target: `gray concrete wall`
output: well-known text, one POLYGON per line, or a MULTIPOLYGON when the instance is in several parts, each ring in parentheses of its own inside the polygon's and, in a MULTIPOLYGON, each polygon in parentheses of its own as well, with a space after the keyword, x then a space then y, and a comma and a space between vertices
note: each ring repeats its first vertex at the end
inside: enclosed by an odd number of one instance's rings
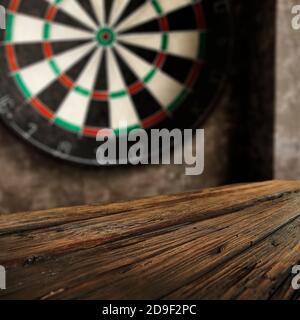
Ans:
POLYGON ((277 33, 276 64, 276 135, 275 158, 275 177, 279 179, 300 179, 300 31, 293 30, 291 23, 292 16, 291 11, 293 5, 300 4, 299 0, 278 0, 277 11, 277 33))

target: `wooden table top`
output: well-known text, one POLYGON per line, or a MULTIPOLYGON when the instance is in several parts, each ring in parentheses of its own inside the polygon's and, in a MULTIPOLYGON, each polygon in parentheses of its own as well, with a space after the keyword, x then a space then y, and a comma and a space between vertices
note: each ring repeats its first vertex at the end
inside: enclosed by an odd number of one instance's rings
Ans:
POLYGON ((177 195, 163 196, 116 204, 98 205, 5 215, 0 215, 0 264, 7 268, 7 291, 0 291, 1 299, 46 299, 297 299, 300 293, 291 288, 292 277, 291 272, 293 266, 300 263, 300 182, 274 181, 254 184, 230 186, 177 195))

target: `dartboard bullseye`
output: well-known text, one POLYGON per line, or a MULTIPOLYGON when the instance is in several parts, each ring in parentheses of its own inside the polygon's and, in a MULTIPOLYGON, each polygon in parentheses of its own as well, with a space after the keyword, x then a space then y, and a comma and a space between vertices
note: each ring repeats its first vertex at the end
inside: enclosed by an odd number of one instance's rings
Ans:
POLYGON ((226 0, 43 0, 8 0, 3 2, 7 9, 7 29, 2 35, 0 54, 0 116, 6 124, 26 140, 49 154, 72 161, 87 164, 96 164, 96 151, 99 144, 96 140, 98 132, 112 130, 119 135, 137 128, 149 129, 158 128, 191 128, 204 119, 218 91, 227 67, 231 31, 229 9, 226 0), (126 123, 126 127, 119 127, 121 123, 126 123))

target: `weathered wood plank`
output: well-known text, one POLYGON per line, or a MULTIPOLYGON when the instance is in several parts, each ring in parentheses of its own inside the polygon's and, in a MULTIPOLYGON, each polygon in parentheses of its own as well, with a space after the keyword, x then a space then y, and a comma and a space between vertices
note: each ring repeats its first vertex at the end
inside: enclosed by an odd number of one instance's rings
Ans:
POLYGON ((274 234, 262 241, 252 248, 221 265, 204 276, 172 293, 166 298, 175 299, 183 296, 187 298, 200 299, 250 299, 276 299, 283 298, 288 299, 292 298, 295 293, 291 286, 292 276, 292 267, 300 262, 300 243, 299 239, 300 227, 300 216, 293 221, 274 233, 274 234), (285 291, 280 290, 283 285, 285 285, 285 291), (276 290, 281 291, 280 295, 276 290))
POLYGON ((25 222, 28 218, 26 213, 7 217, 0 228, 0 245, 7 250, 0 252, 0 263, 8 265, 19 262, 23 264, 25 260, 33 255, 40 256, 54 255, 84 248, 92 247, 133 235, 156 231, 171 227, 203 220, 253 206, 261 201, 266 201, 282 197, 284 194, 294 193, 296 186, 271 183, 254 185, 250 188, 246 186, 225 187, 220 189, 182 195, 161 197, 114 205, 86 207, 65 209, 60 209, 58 218, 54 221, 54 217, 50 218, 51 212, 28 213, 32 220, 25 222), (42 222, 37 225, 35 221, 37 214, 42 222), (27 229, 19 224, 19 220, 26 224, 27 229), (13 225, 16 231, 11 233, 13 225))
POLYGON ((292 265, 300 261, 300 182, 268 182, 267 183, 233 186, 179 195, 168 196, 110 205, 53 210, 53 217, 50 211, 21 214, 21 224, 17 219, 17 215, 8 216, 0 225, 0 263, 8 267, 8 291, 1 293, 3 298, 35 299, 66 298, 141 298, 145 299, 176 298, 274 298, 279 297, 292 298, 294 293, 290 291, 289 285, 283 290, 292 265))
POLYGON ((283 182, 269 182, 246 185, 239 185, 209 189, 177 195, 171 195, 155 197, 133 201, 121 203, 102 205, 82 206, 70 208, 65 208, 43 211, 18 213, 9 215, 0 215, 0 235, 7 233, 11 233, 46 228, 63 224, 92 219, 99 217, 112 215, 120 213, 156 207, 165 206, 176 205, 176 202, 188 202, 191 198, 199 200, 199 203, 213 198, 211 202, 206 202, 198 209, 216 210, 232 206, 237 206, 240 204, 247 205, 247 202, 256 201, 269 196, 271 197, 298 189, 299 183, 295 182, 291 183, 282 181, 283 182), (214 197, 218 197, 217 202, 214 197))

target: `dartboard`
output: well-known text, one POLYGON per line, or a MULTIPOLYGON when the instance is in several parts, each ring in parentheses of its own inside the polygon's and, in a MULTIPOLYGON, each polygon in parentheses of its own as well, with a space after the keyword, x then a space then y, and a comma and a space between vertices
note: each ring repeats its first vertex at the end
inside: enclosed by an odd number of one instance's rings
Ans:
POLYGON ((218 92, 226 71, 230 49, 231 27, 228 3, 224 0, 11 0, 2 2, 7 10, 7 26, 5 32, 1 32, 0 63, 0 115, 6 125, 11 128, 20 136, 38 148, 57 157, 85 164, 96 164, 97 136, 108 129, 118 136, 138 128, 147 130, 165 128, 170 129, 177 128, 184 129, 193 128, 204 119, 218 92))

